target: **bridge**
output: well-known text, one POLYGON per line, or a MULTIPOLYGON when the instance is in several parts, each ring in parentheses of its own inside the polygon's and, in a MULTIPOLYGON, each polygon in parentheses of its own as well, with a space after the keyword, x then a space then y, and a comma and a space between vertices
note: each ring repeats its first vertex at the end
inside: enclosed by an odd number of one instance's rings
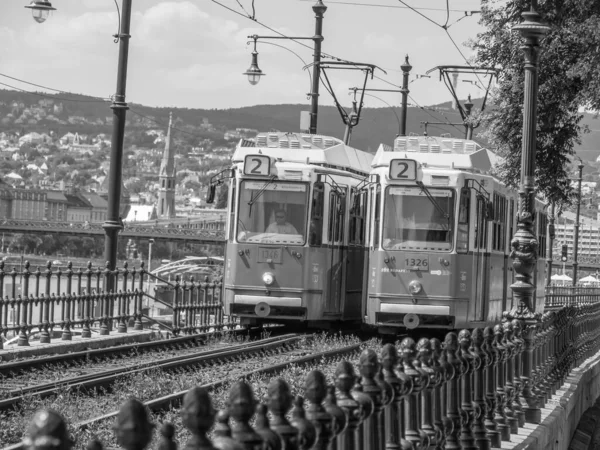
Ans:
MULTIPOLYGON (((183 222, 177 225, 155 221, 153 222, 134 222, 133 226, 130 222, 125 222, 119 236, 125 238, 149 238, 173 241, 191 241, 209 244, 223 244, 225 239, 223 230, 207 230, 194 227, 195 221, 183 222)), ((0 233, 50 234, 96 236, 104 236, 105 232, 101 223, 78 223, 5 219, 0 222, 0 233)))

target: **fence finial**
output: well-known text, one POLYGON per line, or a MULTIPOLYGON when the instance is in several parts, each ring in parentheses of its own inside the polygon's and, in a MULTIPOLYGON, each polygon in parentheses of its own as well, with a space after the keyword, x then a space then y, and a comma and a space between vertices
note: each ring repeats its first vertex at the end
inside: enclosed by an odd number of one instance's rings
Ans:
POLYGON ((73 447, 73 442, 70 438, 64 418, 56 411, 50 409, 46 409, 36 412, 23 440, 23 444, 27 450, 69 450, 73 447))
POLYGON ((188 391, 184 397, 181 410, 182 424, 191 432, 192 437, 186 445, 186 449, 194 449, 213 448, 206 435, 213 425, 215 417, 215 412, 208 391, 204 388, 197 386, 188 391))
POLYGON ((154 424, 150 422, 145 405, 135 398, 131 398, 123 404, 119 411, 113 428, 117 442, 126 450, 143 450, 149 444, 152 439, 154 424))

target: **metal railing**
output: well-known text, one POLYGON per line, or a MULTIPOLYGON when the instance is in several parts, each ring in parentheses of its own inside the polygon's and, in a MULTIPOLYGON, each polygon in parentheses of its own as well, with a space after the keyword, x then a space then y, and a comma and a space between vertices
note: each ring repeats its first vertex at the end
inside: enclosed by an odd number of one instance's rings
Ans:
MULTIPOLYGON (((263 405, 254 396, 252 386, 245 381, 237 381, 230 390, 226 408, 215 415, 208 390, 196 386, 185 395, 181 410, 182 422, 192 436, 185 449, 287 449, 346 450, 498 448, 528 422, 539 423, 541 419, 531 420, 531 410, 540 410, 564 382, 571 369, 597 352, 600 342, 600 304, 566 307, 546 313, 535 321, 532 347, 528 346, 522 336, 532 330, 522 330, 520 320, 506 321, 496 326, 448 333, 443 343, 436 339, 423 338, 416 342, 408 336, 397 347, 392 344, 383 345, 380 357, 373 349, 363 350, 357 367, 344 360, 337 365, 332 386, 321 371, 313 370, 305 379, 304 397, 294 397, 286 380, 276 378, 269 383, 263 405), (217 417, 211 441, 207 436, 217 417)), ((144 449, 151 442, 153 426, 144 405, 132 398, 123 405, 114 425, 116 440, 125 449, 144 449)), ((24 442, 25 447, 32 450, 51 442, 53 448, 69 448, 68 429, 61 416, 51 410, 36 413, 24 442)), ((159 449, 175 449, 175 429, 170 423, 162 423, 159 449)), ((102 448, 102 444, 94 439, 86 448, 102 448)))
POLYGON ((600 287, 565 286, 547 286, 545 293, 545 309, 552 309, 575 305, 588 305, 600 302, 600 287))
POLYGON ((178 276, 173 284, 147 273, 142 262, 139 269, 129 269, 126 262, 122 268, 111 271, 106 267, 92 267, 91 263, 77 269, 69 262, 65 268, 53 266, 49 261, 44 268, 32 269, 28 261, 19 271, 14 267, 5 271, 4 262, 0 262, 0 350, 8 345, 2 341, 13 337, 17 346, 28 346, 32 334, 36 329, 41 343, 50 343, 58 329, 62 340, 71 340, 76 331, 84 338, 90 338, 93 334, 108 335, 114 330, 118 333, 126 333, 129 329, 142 330, 145 324, 158 323, 175 335, 235 328, 235 323, 223 314, 220 280, 196 282, 192 277, 189 281, 182 281, 178 276), (167 313, 159 318, 153 317, 144 311, 144 300, 161 306, 167 313), (164 294, 160 298, 149 293, 146 278, 152 278, 155 286, 161 286, 164 294), (115 286, 112 290, 105 288, 115 286))
MULTIPOLYGON (((119 232, 121 237, 131 237, 166 238, 178 240, 182 240, 197 241, 222 245, 225 239, 223 230, 209 230, 177 226, 159 225, 150 224, 146 225, 137 225, 136 222, 128 222, 123 225, 123 229, 119 232)), ((0 222, 0 231, 18 233, 42 233, 47 234, 51 233, 92 235, 105 236, 105 231, 101 223, 64 222, 5 219, 0 222)))

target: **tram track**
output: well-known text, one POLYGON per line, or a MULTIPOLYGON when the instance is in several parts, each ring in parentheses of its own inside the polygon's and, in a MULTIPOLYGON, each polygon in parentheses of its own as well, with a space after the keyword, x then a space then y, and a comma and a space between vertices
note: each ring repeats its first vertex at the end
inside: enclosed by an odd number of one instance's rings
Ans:
POLYGON ((34 395, 42 398, 54 395, 60 390, 66 388, 83 391, 108 387, 120 377, 131 376, 145 371, 152 370, 174 371, 180 369, 223 364, 227 362, 241 360, 262 355, 267 355, 292 349, 306 336, 299 334, 289 334, 241 344, 225 349, 214 349, 191 355, 189 354, 179 355, 158 361, 119 367, 100 371, 96 370, 79 376, 63 378, 55 381, 27 386, 14 387, 3 394, 7 397, 0 400, 0 412, 18 406, 28 396, 34 395))
MULTIPOLYGON (((23 374, 40 370, 47 366, 57 366, 61 368, 66 368, 72 365, 87 363, 91 361, 99 361, 117 358, 125 356, 149 354, 173 350, 178 351, 194 350, 205 345, 212 340, 220 339, 226 336, 238 337, 248 333, 246 329, 235 329, 237 330, 211 332, 173 338, 162 339, 146 342, 121 345, 116 346, 41 357, 26 358, 11 362, 0 363, 0 380, 17 377, 23 374)), ((269 332, 277 330, 273 328, 269 332)))

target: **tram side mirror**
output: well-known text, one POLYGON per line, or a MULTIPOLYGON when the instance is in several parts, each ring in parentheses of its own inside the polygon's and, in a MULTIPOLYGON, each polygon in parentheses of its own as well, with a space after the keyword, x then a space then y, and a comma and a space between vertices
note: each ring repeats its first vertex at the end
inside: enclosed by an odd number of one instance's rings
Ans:
POLYGON ((208 188, 206 198, 206 203, 209 204, 215 203, 214 202, 216 194, 216 188, 217 186, 213 184, 210 184, 208 188))

